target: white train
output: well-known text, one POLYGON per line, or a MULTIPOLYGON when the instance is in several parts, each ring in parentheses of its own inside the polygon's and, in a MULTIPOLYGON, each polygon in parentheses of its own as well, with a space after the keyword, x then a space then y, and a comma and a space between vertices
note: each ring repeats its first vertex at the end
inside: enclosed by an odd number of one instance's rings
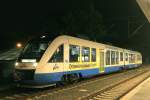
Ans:
POLYGON ((124 69, 132 68, 140 66, 142 63, 142 57, 141 53, 134 51, 124 49, 99 43, 94 42, 74 37, 64 35, 56 37, 54 40, 49 40, 49 36, 43 36, 37 39, 31 40, 23 50, 15 64, 15 70, 14 74, 15 80, 18 84, 25 87, 25 86, 38 87, 44 87, 61 82, 67 83, 69 82, 73 82, 81 78, 92 76, 98 74, 104 73, 108 73, 121 70, 124 69))

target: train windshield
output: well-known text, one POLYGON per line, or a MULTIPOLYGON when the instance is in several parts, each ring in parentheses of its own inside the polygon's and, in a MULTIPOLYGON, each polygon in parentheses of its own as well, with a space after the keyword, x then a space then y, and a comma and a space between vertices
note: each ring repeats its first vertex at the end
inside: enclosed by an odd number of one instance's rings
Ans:
POLYGON ((21 58, 22 58, 25 59, 23 58, 28 59, 35 59, 39 60, 40 59, 47 48, 48 47, 48 43, 44 42, 32 42, 28 44, 27 45, 23 50, 21 54, 21 58))

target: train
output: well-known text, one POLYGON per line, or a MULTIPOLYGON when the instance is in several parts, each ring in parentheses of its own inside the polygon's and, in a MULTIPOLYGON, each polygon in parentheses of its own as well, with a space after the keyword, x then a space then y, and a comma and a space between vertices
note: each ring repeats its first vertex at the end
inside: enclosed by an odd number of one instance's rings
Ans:
POLYGON ((55 37, 57 38, 52 39, 48 36, 43 35, 28 42, 28 43, 24 48, 20 54, 15 64, 14 76, 14 80, 18 85, 19 86, 37 88, 42 88, 50 86, 55 85, 58 83, 66 84, 67 83, 73 83, 83 78, 85 78, 101 74, 105 74, 113 72, 116 72, 125 69, 135 68, 140 66, 142 63, 142 54, 139 52, 125 49, 114 46, 96 42, 76 37, 66 35, 62 35, 55 37))

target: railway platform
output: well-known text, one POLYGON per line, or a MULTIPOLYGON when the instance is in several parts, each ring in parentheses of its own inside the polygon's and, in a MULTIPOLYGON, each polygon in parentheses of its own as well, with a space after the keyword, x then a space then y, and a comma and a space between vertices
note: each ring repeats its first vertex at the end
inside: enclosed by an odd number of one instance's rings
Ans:
POLYGON ((127 94, 123 97, 122 96, 121 100, 150 100, 150 76, 149 78, 142 82, 142 83, 132 90, 127 94))

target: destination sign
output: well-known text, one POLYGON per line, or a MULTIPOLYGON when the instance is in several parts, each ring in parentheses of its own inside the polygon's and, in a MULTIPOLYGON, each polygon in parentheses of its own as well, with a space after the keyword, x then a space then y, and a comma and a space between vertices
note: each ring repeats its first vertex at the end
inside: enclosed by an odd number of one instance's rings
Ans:
POLYGON ((87 68, 92 67, 97 65, 95 64, 82 64, 78 65, 70 64, 69 67, 70 69, 81 68, 87 68))

